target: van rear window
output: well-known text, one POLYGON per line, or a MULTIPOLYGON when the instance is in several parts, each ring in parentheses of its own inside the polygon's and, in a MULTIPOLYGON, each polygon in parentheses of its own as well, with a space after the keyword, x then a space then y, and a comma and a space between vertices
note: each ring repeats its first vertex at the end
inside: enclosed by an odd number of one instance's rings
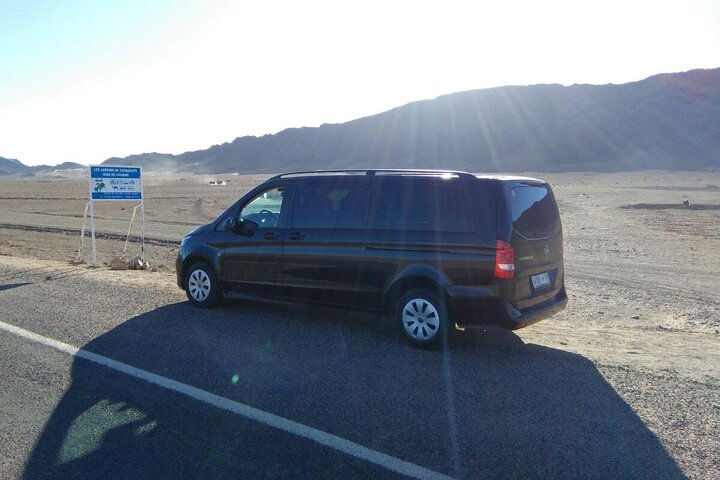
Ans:
POLYGON ((531 239, 553 237, 559 234, 561 230, 561 222, 553 192, 546 186, 525 186, 513 188, 510 193, 513 224, 515 231, 524 237, 531 239))

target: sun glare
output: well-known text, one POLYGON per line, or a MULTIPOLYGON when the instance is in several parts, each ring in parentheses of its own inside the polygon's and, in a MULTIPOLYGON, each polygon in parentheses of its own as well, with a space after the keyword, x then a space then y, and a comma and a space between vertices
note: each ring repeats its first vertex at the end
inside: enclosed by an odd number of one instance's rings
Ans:
MULTIPOLYGON (((272 134, 286 128, 343 122, 377 113, 408 103, 460 91, 512 84, 561 83, 624 83, 657 73, 717 66, 718 7, 709 2, 606 2, 595 4, 568 1, 534 2, 347 2, 312 1, 308 2, 226 2, 155 12, 159 27, 139 45, 131 41, 143 11, 119 12, 115 21, 99 17, 91 20, 108 23, 110 34, 98 42, 105 50, 101 53, 87 46, 96 40, 88 38, 83 49, 91 54, 79 58, 77 40, 64 51, 62 44, 45 46, 39 53, 28 46, 38 40, 23 37, 18 29, 13 30, 15 50, 28 49, 23 65, 65 55, 69 63, 39 76, 40 67, 24 67, 0 82, 0 128, 4 133, 0 154, 17 157, 27 163, 74 161, 97 164, 108 157, 153 151, 179 153, 233 140, 236 136, 272 134)), ((61 39, 74 26, 70 13, 47 38, 61 39)), ((0 60, 9 54, 0 49, 0 60)))

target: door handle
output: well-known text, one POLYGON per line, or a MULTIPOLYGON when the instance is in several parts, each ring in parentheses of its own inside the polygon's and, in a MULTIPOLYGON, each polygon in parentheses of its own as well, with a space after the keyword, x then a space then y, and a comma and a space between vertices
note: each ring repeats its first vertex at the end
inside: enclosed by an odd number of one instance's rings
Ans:
POLYGON ((289 238, 292 240, 300 240, 305 238, 305 236, 303 233, 299 232, 292 232, 291 234, 290 232, 289 238))
POLYGON ((264 239, 267 240, 274 240, 278 238, 278 234, 275 232, 269 232, 264 234, 264 239))

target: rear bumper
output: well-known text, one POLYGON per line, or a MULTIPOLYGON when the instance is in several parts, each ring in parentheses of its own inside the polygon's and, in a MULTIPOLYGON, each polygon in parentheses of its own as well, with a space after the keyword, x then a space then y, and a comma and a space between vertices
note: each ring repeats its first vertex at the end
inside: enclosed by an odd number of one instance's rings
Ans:
POLYGON ((505 304, 505 309, 507 316, 506 322, 509 323, 510 328, 515 329, 522 328, 549 317, 563 310, 566 307, 568 299, 564 285, 555 296, 541 303, 525 309, 518 309, 510 304, 505 304))
POLYGON ((510 303, 505 301, 495 292, 489 289, 479 289, 472 293, 470 289, 466 288, 459 290, 453 288, 448 291, 448 306, 452 317, 455 323, 461 326, 486 325, 500 325, 506 328, 515 329, 522 328, 549 317, 563 310, 566 306, 568 299, 564 285, 556 295, 540 303, 524 309, 520 309, 510 303))

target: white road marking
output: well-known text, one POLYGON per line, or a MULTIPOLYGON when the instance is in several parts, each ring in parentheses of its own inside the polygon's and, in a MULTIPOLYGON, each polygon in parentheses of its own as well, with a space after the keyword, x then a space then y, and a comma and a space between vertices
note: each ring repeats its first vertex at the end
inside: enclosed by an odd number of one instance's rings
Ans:
POLYGON ((343 438, 273 414, 211 393, 206 391, 132 366, 23 329, 0 321, 0 329, 23 338, 52 348, 67 354, 104 366, 169 390, 177 392, 194 399, 288 433, 311 440, 321 445, 369 462, 394 472, 417 479, 438 479, 451 480, 451 477, 366 447, 343 438))

